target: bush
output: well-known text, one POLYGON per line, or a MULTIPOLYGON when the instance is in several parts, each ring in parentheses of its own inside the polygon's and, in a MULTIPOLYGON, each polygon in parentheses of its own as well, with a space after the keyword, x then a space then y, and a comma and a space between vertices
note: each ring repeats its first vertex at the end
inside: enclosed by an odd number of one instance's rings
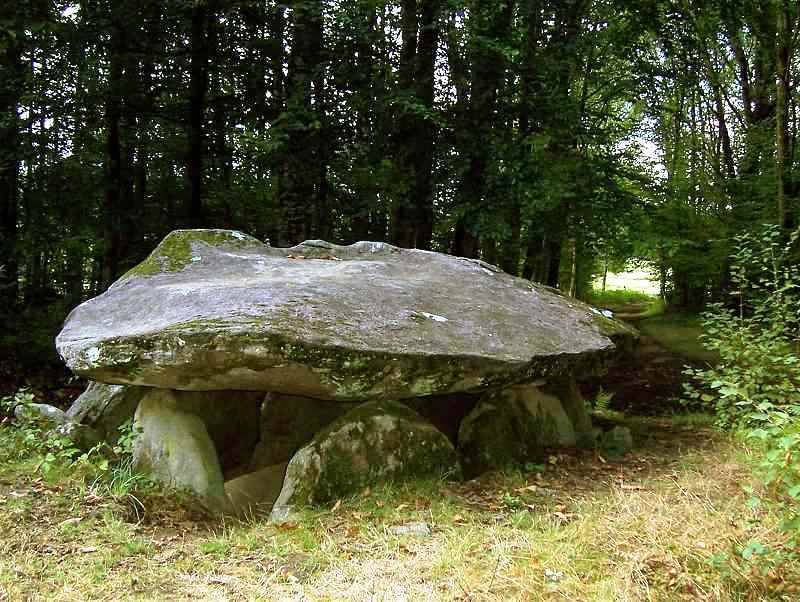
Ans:
MULTIPOLYGON (((95 486, 102 485, 115 494, 125 494, 133 489, 145 487, 150 485, 146 477, 135 472, 132 459, 133 442, 136 435, 130 420, 120 427, 120 437, 113 448, 101 443, 87 451, 81 450, 67 437, 57 435, 50 424, 33 420, 5 425, 0 433, 0 462, 12 462, 31 461, 37 471, 47 478, 55 478, 64 473, 80 474, 90 479, 95 486)), ((12 416, 15 407, 36 403, 33 394, 25 388, 14 394, 0 399, 0 412, 12 416)))
POLYGON ((688 369, 686 373, 695 379, 696 385, 687 385, 687 400, 708 404, 714 409, 719 426, 736 430, 757 446, 762 455, 758 465, 772 502, 778 503, 784 517, 783 528, 795 537, 800 525, 800 362, 798 351, 800 328, 800 271, 796 260, 800 230, 787 238, 777 226, 765 226, 758 234, 744 234, 737 238, 732 261, 732 278, 738 289, 735 294, 739 307, 732 309, 717 305, 704 314, 702 340, 707 349, 719 352, 720 361, 709 369, 688 369))

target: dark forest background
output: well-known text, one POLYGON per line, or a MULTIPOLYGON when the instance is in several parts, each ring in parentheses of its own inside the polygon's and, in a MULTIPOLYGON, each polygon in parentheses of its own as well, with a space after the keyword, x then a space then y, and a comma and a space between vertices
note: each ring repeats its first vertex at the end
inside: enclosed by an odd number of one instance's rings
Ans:
POLYGON ((98 293, 140 260, 172 229, 190 227, 235 228, 284 247, 313 237, 344 243, 367 239, 481 258, 515 274, 554 286, 571 295, 585 297, 594 276, 636 257, 657 274, 663 294, 673 305, 695 309, 730 292, 729 254, 733 236, 766 221, 793 228, 797 212, 797 3, 784 0, 496 0, 364 0, 294 1, 192 0, 70 1, 22 0, 0 3, 0 347, 6 370, 18 375, 28 367, 57 362, 51 342, 69 308, 98 293))

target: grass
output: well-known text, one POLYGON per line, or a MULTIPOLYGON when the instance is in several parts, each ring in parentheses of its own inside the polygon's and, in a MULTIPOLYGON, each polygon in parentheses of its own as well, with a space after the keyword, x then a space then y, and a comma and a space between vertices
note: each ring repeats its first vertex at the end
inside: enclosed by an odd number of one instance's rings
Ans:
POLYGON ((795 566, 775 566, 767 573, 741 559, 737 552, 752 539, 774 540, 774 519, 767 510, 749 508, 744 485, 758 486, 751 476, 747 449, 710 429, 701 417, 628 420, 639 447, 622 461, 614 463, 591 452, 559 453, 531 472, 495 473, 465 484, 427 481, 377 487, 331 507, 303 513, 294 522, 276 526, 258 517, 243 521, 203 519, 188 506, 152 489, 140 495, 140 508, 133 513, 129 497, 109 488, 99 488, 81 473, 64 473, 47 481, 33 472, 37 458, 25 458, 2 447, 11 427, 0 427, 0 600, 184 600, 188 599, 303 600, 741 600, 792 599, 798 583, 795 566), (423 521, 432 527, 430 536, 397 536, 391 527, 423 521))
POLYGON ((662 346, 671 352, 685 357, 691 361, 713 363, 718 360, 717 354, 704 348, 699 339, 700 334, 702 334, 702 327, 699 316, 693 314, 668 313, 661 315, 640 320, 636 325, 642 333, 653 338, 662 346))
POLYGON ((595 289, 588 295, 587 300, 590 304, 608 309, 614 312, 617 317, 629 320, 637 320, 662 314, 666 308, 661 297, 650 295, 641 291, 626 289, 608 289, 604 291, 595 289))
POLYGON ((588 297, 588 301, 593 304, 618 306, 622 305, 650 303, 658 297, 640 291, 624 288, 622 289, 608 289, 604 290, 593 289, 588 297))

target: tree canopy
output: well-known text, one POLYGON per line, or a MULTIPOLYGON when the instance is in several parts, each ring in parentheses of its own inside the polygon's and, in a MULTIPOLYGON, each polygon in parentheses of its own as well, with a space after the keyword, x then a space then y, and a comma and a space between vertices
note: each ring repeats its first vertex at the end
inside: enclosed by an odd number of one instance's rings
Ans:
POLYGON ((318 237, 340 243, 375 240, 481 258, 510 272, 582 297, 602 266, 634 257, 648 260, 660 276, 664 295, 686 308, 723 298, 732 285, 727 259, 736 235, 766 221, 788 230, 798 222, 797 113, 798 5, 787 0, 502 0, 494 3, 471 0, 266 0, 84 1, 21 0, 0 6, 0 311, 7 317, 6 337, 36 336, 35 329, 21 327, 26 315, 50 316, 50 326, 83 299, 98 293, 143 258, 168 231, 182 227, 233 227, 282 247, 318 237))

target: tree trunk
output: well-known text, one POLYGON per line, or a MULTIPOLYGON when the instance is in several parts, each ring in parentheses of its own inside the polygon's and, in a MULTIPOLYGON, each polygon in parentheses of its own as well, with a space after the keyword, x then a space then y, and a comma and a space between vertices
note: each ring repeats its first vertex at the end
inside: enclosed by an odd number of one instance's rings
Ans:
POLYGON ((790 66, 792 27, 787 2, 781 0, 778 4, 777 15, 777 33, 776 56, 777 79, 776 88, 776 194, 778 223, 784 228, 791 225, 793 221, 790 217, 791 213, 786 205, 786 170, 789 157, 788 132, 788 103, 791 96, 790 81, 790 66))
POLYGON ((287 113, 291 122, 287 135, 287 145, 281 193, 281 205, 284 212, 288 242, 294 245, 309 237, 312 227, 312 221, 320 203, 326 200, 319 195, 328 193, 321 187, 321 167, 319 163, 326 160, 321 154, 323 134, 319 132, 323 116, 317 113, 313 102, 314 82, 323 66, 321 62, 322 3, 318 1, 299 1, 292 4, 292 47, 289 62, 289 76, 287 84, 287 113))
POLYGON ((401 0, 401 36, 402 40, 398 73, 398 86, 397 95, 405 101, 400 103, 400 114, 395 118, 396 124, 393 142, 395 149, 397 175, 396 187, 392 207, 390 239, 391 243, 408 249, 414 246, 415 198, 416 181, 415 172, 414 141, 416 122, 414 112, 410 107, 416 102, 415 69, 417 58, 418 25, 417 0, 401 0))
MULTIPOLYGON (((415 183, 415 192, 414 196, 415 208, 414 214, 415 248, 430 250, 432 241, 434 217, 433 196, 433 170, 434 146, 436 133, 433 119, 417 115, 417 122, 414 159, 415 183)), ((420 0, 421 13, 416 75, 417 99, 427 111, 432 111, 434 102, 436 54, 439 35, 439 22, 442 0, 420 0)))
POLYGON ((19 185, 20 158, 18 144, 18 130, 19 126, 18 106, 22 91, 24 70, 21 60, 21 44, 19 38, 14 38, 0 55, 0 311, 9 310, 16 305, 19 292, 17 246, 17 213, 19 185))
POLYGON ((187 214, 187 223, 195 228, 203 225, 203 221, 205 132, 205 113, 207 100, 209 55, 208 42, 208 25, 213 16, 208 0, 195 0, 191 12, 190 67, 188 137, 188 160, 187 171, 189 183, 189 202, 187 214))
POLYGON ((476 4, 470 18, 470 26, 473 31, 471 90, 471 102, 469 119, 471 135, 466 150, 467 167, 459 187, 459 195, 464 205, 464 212, 457 229, 457 239, 461 247, 456 253, 474 258, 477 249, 477 217, 485 208, 487 188, 487 170, 490 158, 488 141, 495 126, 495 113, 498 90, 504 80, 506 63, 504 54, 499 49, 505 42, 511 26, 513 11, 513 2, 509 0, 502 5, 490 4, 476 4))
POLYGON ((126 45, 124 24, 120 20, 120 15, 112 8, 112 26, 110 42, 110 63, 108 87, 105 103, 105 114, 104 119, 106 131, 105 166, 105 191, 103 207, 103 256, 101 276, 102 288, 106 289, 114 280, 118 273, 120 256, 120 215, 121 167, 122 153, 120 131, 120 124, 122 117, 123 56, 126 45))
POLYGON ((547 254, 546 277, 544 281, 547 285, 555 288, 559 288, 560 282, 560 269, 562 249, 562 244, 560 240, 547 240, 547 254))

